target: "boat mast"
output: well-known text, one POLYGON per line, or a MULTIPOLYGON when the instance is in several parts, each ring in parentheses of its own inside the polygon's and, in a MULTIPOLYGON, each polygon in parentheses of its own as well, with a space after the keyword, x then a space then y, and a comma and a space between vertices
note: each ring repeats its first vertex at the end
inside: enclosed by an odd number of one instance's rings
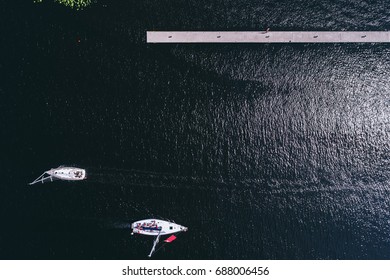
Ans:
POLYGON ((44 183, 43 180, 49 178, 51 178, 51 182, 52 181, 52 177, 50 176, 45 177, 46 172, 43 173, 43 174, 38 177, 38 178, 33 181, 34 182, 29 183, 29 185, 31 185, 35 184, 39 182, 44 183))
POLYGON ((153 246, 149 255, 147 256, 150 257, 151 257, 155 250, 155 248, 159 241, 159 238, 161 231, 160 231, 157 236, 153 244, 153 246))

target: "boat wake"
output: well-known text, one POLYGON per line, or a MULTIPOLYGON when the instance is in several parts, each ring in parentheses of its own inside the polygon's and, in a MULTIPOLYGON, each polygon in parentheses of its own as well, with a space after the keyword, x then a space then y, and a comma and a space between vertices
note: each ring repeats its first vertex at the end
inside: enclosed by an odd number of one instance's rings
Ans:
POLYGON ((131 223, 127 222, 121 222, 115 221, 117 222, 107 222, 104 224, 105 228, 118 229, 131 229, 131 223))
POLYGON ((223 182, 215 180, 198 177, 182 176, 174 174, 154 172, 150 171, 134 170, 111 168, 88 168, 88 182, 107 185, 128 186, 143 186, 157 188, 167 188, 176 189, 180 188, 195 189, 202 189, 213 188, 217 185, 223 185, 223 182))
POLYGON ((322 193, 327 192, 367 190, 367 188, 380 189, 390 191, 390 185, 386 182, 371 182, 368 184, 360 180, 348 180, 344 179, 342 184, 338 183, 322 178, 315 180, 285 180, 281 179, 275 180, 266 180, 259 178, 247 178, 230 180, 226 180, 222 178, 211 178, 187 176, 182 176, 175 174, 153 172, 151 171, 134 170, 111 168, 88 168, 88 182, 106 185, 120 186, 125 188, 128 187, 142 187, 168 189, 181 189, 196 190, 215 191, 219 192, 224 191, 240 191, 261 192, 270 194, 297 193, 317 192, 322 193))

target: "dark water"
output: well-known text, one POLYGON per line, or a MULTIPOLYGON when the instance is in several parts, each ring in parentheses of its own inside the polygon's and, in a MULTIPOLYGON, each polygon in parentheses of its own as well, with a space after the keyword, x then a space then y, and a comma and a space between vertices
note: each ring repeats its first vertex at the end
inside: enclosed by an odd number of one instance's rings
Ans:
POLYGON ((101 1, 79 13, 55 4, 34 4, 9 1, 1 12, 1 41, 0 126, 1 130, 0 259, 144 259, 153 245, 150 237, 130 236, 129 223, 151 217, 170 219, 189 227, 189 231, 154 256, 158 259, 390 259, 390 122, 390 47, 385 44, 326 44, 146 45, 145 30, 263 30, 269 26, 272 30, 387 30, 390 26, 390 14, 387 1, 230 1, 101 1), (26 185, 45 170, 63 164, 86 168, 89 174, 88 181, 78 183, 58 182, 30 187, 26 185))

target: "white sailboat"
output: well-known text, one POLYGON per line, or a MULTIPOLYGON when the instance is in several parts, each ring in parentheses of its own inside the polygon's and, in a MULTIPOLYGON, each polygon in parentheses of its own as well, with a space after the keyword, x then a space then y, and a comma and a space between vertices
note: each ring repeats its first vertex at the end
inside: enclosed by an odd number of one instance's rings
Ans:
POLYGON ((169 243, 173 242, 177 238, 177 234, 183 232, 187 232, 188 228, 178 224, 168 221, 161 220, 157 219, 146 219, 144 220, 136 221, 131 225, 132 233, 152 236, 156 236, 154 241, 153 246, 148 256, 151 257, 156 250, 156 246, 159 242, 160 236, 167 235, 172 235, 163 241, 169 243))
POLYGON ((31 185, 38 183, 44 183, 50 181, 56 180, 60 180, 75 181, 84 180, 87 178, 86 174, 86 170, 84 169, 74 167, 70 167, 60 166, 60 167, 52 169, 46 171, 40 176, 32 182, 28 184, 31 185))

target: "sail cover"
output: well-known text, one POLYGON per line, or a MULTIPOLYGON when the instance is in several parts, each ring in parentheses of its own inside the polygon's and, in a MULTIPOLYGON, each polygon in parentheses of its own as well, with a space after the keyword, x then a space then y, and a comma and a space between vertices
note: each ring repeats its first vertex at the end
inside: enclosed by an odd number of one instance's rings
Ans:
POLYGON ((171 235, 170 237, 165 240, 165 242, 169 243, 173 242, 176 238, 176 236, 175 235, 171 235))

